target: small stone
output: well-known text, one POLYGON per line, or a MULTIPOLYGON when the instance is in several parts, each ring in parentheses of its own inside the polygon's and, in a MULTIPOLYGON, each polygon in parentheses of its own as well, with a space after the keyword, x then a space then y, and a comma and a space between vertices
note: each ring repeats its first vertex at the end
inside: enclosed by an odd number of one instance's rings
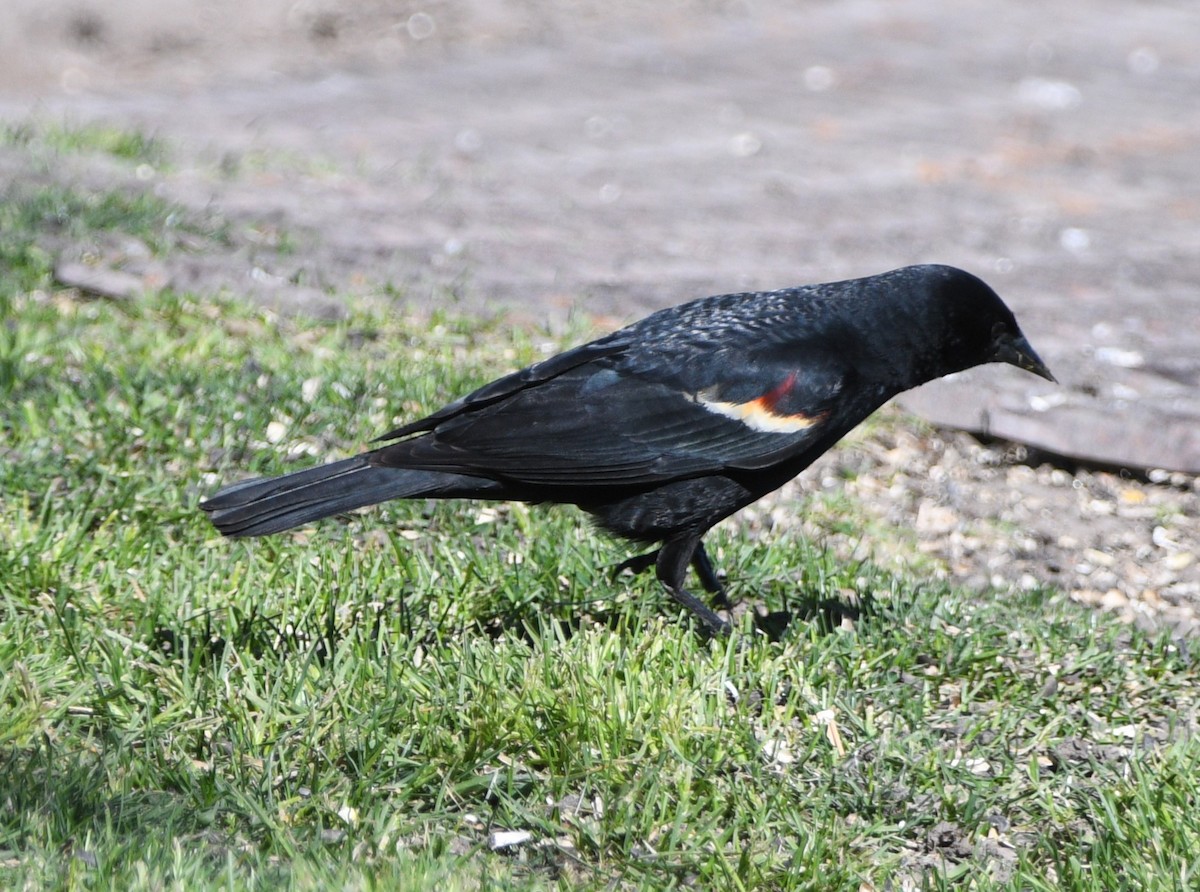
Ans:
POLYGON ((1100 606, 1107 610, 1117 610, 1126 607, 1129 600, 1127 596, 1119 590, 1114 588, 1106 591, 1102 596, 1100 600, 1100 606))
POLYGON ((139 297, 147 290, 141 277, 120 270, 77 262, 63 262, 54 267, 54 280, 59 284, 69 288, 74 288, 85 294, 97 297, 118 300, 129 300, 139 297))
POLYGON ((1188 567, 1194 563, 1195 559, 1194 553, 1186 551, 1179 551, 1168 555, 1164 561, 1165 566, 1172 571, 1178 572, 1188 567))
POLYGON ((935 505, 924 501, 919 508, 916 521, 916 528, 919 533, 930 535, 938 535, 947 533, 954 529, 959 523, 959 516, 954 510, 946 506, 935 505))
POLYGON ((533 837, 533 832, 522 830, 514 831, 495 831, 489 834, 489 846, 493 851, 522 845, 530 841, 533 837))

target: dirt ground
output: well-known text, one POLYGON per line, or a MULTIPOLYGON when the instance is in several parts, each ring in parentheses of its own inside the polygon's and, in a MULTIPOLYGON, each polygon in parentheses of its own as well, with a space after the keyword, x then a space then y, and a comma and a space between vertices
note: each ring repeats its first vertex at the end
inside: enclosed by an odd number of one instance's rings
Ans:
MULTIPOLYGON (((993 367, 912 393, 903 405, 943 425, 986 432, 1002 445, 983 445, 962 434, 906 434, 841 452, 804 476, 804 487, 849 486, 884 522, 914 527, 922 549, 945 560, 950 574, 973 583, 1058 584, 1083 601, 1188 632, 1200 606, 1200 302, 1197 298, 1200 144, 1200 12, 1192 2, 937 3, 932 0, 768 3, 708 1, 542 4, 509 0, 264 0, 254 3, 123 0, 10 0, 0 38, 0 121, 63 120, 139 128, 171 144, 171 164, 134 170, 66 157, 55 177, 149 190, 232 223, 230 241, 148 265, 126 246, 64 250, 152 285, 244 294, 282 310, 337 315, 340 294, 393 290, 415 307, 438 303, 554 324, 577 312, 611 325, 691 296, 868 274, 912 262, 949 262, 982 274, 1010 303, 1062 387, 993 367)), ((751 513, 750 525, 790 522, 779 500, 751 513)), ((0 172, 21 177, 20 160, 5 157, 0 172)))

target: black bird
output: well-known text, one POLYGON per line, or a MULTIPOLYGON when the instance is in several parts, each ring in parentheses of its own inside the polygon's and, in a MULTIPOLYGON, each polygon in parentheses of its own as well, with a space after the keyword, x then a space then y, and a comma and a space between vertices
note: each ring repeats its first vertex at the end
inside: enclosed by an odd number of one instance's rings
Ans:
POLYGON ((378 439, 393 442, 351 458, 276 477, 248 480, 228 487, 201 504, 218 530, 231 537, 277 533, 331 515, 396 498, 473 498, 576 504, 612 534, 659 547, 620 566, 640 570, 654 565, 658 579, 675 599, 692 610, 714 631, 727 631, 727 623, 684 587, 689 563, 706 589, 719 595, 722 589, 700 539, 713 525, 793 478, 892 396, 924 382, 984 363, 1003 361, 1055 381, 1019 328, 1013 314, 991 288, 970 273, 943 265, 920 265, 859 279, 766 292, 713 296, 659 311, 621 330, 498 379, 420 420, 403 425, 378 439))

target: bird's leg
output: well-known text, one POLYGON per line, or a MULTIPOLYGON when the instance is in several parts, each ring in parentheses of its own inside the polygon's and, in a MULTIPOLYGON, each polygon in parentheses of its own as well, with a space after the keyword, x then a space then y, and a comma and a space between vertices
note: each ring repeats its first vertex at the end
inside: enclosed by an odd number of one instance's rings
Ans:
MULTIPOLYGON (((667 541, 658 551, 655 562, 656 576, 674 599, 697 615, 713 634, 729 634, 731 626, 700 600, 686 590, 684 584, 687 568, 694 559, 697 552, 702 550, 698 537, 688 536, 667 541)), ((706 564, 709 580, 716 581, 706 554, 703 559, 706 564)), ((703 580, 704 572, 699 570, 703 580)))
MULTIPOLYGON (((728 605, 724 587, 718 578, 715 568, 701 541, 696 546, 691 562, 701 584, 706 591, 716 596, 713 601, 719 606, 724 607, 728 605)), ((629 569, 636 576, 655 565, 660 553, 661 549, 631 557, 614 567, 612 573, 614 577, 629 569)))
POLYGON ((715 568, 707 553, 702 541, 697 543, 691 562, 692 566, 696 572, 699 580, 706 591, 715 595, 714 602, 717 606, 724 607, 728 606, 728 602, 723 585, 718 578, 715 568))
POLYGON ((654 566, 659 554, 659 550, 633 556, 623 561, 614 567, 611 574, 614 578, 618 576, 623 572, 627 570, 631 571, 634 575, 638 575, 653 566, 654 566))

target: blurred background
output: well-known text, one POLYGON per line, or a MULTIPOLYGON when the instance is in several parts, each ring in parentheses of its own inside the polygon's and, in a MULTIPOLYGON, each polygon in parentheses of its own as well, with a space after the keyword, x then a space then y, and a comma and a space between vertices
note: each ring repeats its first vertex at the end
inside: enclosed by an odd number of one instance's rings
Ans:
MULTIPOLYGON (((998 368, 914 393, 905 404, 933 420, 1007 437, 1059 456, 1139 470, 1200 472, 1200 314, 1197 224, 1200 219, 1200 10, 1191 2, 802 2, 520 2, 516 0, 429 2, 114 0, 8 0, 0 43, 0 114, 9 125, 35 120, 129 128, 170 144, 170 162, 126 171, 69 158, 52 174, 81 181, 118 179, 233 223, 229 242, 139 267, 123 246, 89 247, 89 263, 177 288, 240 293, 282 310, 336 315, 344 295, 385 290, 412 304, 443 304, 555 323, 576 312, 612 326, 689 297, 869 274, 913 262, 946 262, 979 273, 1013 306, 1029 337, 1064 383, 1060 388, 998 368)), ((30 173, 8 146, 0 172, 11 181, 30 173)))

